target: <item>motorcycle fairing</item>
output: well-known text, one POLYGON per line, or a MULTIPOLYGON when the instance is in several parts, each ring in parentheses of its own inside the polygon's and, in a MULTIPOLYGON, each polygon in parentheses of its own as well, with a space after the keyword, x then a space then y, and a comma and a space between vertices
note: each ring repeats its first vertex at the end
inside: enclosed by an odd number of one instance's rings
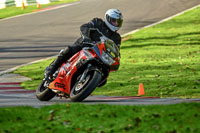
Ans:
MULTIPOLYGON (((74 75, 81 66, 88 63, 88 61, 90 61, 96 58, 97 56, 100 60, 104 61, 102 57, 102 52, 107 50, 105 45, 103 44, 105 43, 101 43, 96 45, 92 48, 87 49, 87 48, 82 50, 76 54, 72 57, 71 57, 69 61, 68 61, 62 65, 57 76, 55 80, 49 84, 49 88, 51 89, 58 90, 67 94, 68 95, 70 95, 71 85, 72 79, 74 75)), ((115 58, 115 59, 117 62, 111 65, 114 66, 110 68, 110 72, 111 71, 117 70, 119 66, 119 62, 117 60, 120 58, 115 58)))
POLYGON ((49 88, 52 89, 61 91, 69 95, 70 95, 71 83, 72 78, 75 73, 76 73, 78 68, 77 66, 80 66, 81 60, 80 62, 81 58, 83 60, 87 59, 87 58, 84 53, 85 52, 81 51, 79 52, 72 57, 69 61, 70 62, 63 63, 55 80, 49 84, 49 88))
MULTIPOLYGON (((98 42, 96 46, 95 45, 93 50, 98 54, 96 55, 103 61, 102 57, 100 56, 102 56, 102 52, 104 51, 108 51, 106 49, 106 45, 105 47, 104 43, 99 44, 98 42)), ((110 66, 108 67, 110 67, 110 71, 114 71, 118 70, 120 63, 119 62, 120 58, 118 56, 113 59, 116 61, 116 62, 110 66)))
POLYGON ((102 55, 102 52, 105 51, 106 51, 106 49, 104 43, 99 44, 98 42, 97 45, 99 49, 100 55, 102 55))
POLYGON ((56 79, 52 82, 50 83, 49 88, 52 89, 61 91, 67 93, 65 94, 70 94, 70 90, 71 82, 68 81, 71 81, 72 76, 70 75, 73 75, 77 70, 76 66, 72 67, 69 63, 65 64, 65 62, 61 67, 61 68, 58 74, 56 79), (70 69, 71 68, 69 67, 73 68, 69 71, 66 71, 70 69))

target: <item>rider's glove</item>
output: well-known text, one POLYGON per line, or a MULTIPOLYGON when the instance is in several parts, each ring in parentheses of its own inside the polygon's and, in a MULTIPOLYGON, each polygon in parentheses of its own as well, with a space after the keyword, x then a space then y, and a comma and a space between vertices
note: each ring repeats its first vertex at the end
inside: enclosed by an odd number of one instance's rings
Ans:
POLYGON ((103 36, 100 37, 101 42, 105 42, 106 40, 107 39, 103 36))

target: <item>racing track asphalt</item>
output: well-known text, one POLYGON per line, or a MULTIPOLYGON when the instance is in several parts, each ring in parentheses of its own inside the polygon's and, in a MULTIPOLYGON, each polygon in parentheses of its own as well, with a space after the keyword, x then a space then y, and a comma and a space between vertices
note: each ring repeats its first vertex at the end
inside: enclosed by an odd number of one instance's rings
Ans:
POLYGON ((23 64, 48 57, 56 55, 62 49, 67 45, 72 44, 80 35, 79 28, 81 24, 89 22, 93 17, 98 17, 103 18, 106 10, 110 8, 117 8, 121 10, 124 16, 124 23, 122 28, 118 31, 122 34, 129 32, 136 29, 156 22, 185 10, 194 6, 200 4, 200 0, 81 0, 79 3, 66 7, 39 13, 17 17, 10 19, 0 20, 0 72, 14 67, 23 64))
MULTIPOLYGON (((166 98, 148 97, 144 97, 130 96, 126 97, 118 96, 114 96, 110 97, 106 96, 89 96, 89 97, 85 99, 82 103, 85 104, 111 104, 116 105, 114 104, 121 105, 151 105, 163 104, 161 105, 170 104, 174 104, 186 102, 200 102, 200 99, 188 99, 170 98, 166 98)), ((7 90, 4 94, 1 90, 0 93, 0 107, 19 106, 28 106, 37 107, 59 103, 70 103, 72 102, 68 99, 61 99, 57 97, 56 97, 49 101, 38 101, 35 96, 35 91, 27 90, 25 90, 18 88, 18 91, 17 89, 13 90, 7 90), (22 92, 23 90, 23 94, 22 92)))
MULTIPOLYGON (((58 54, 59 50, 63 48, 67 45, 71 44, 80 36, 79 29, 80 25, 84 23, 88 22, 94 17, 99 17, 103 18, 105 11, 110 8, 116 8, 121 10, 124 16, 124 22, 123 26, 120 31, 121 35, 144 26, 149 25, 156 22, 185 10, 194 6, 200 4, 200 0, 147 0, 99 0, 81 0, 81 1, 73 5, 61 8, 55 10, 51 10, 44 12, 40 12, 28 15, 2 20, 0 20, 0 72, 1 72, 16 66, 58 54)), ((25 91, 23 90, 16 90, 9 94, 8 91, 0 89, 0 106, 19 105, 30 105, 37 106, 56 103, 61 101, 56 99, 51 102, 38 102, 35 98, 34 93, 30 92, 24 93, 17 93, 17 91, 25 91)), ((103 102, 109 103, 114 100, 116 103, 122 101, 128 101, 129 104, 138 104, 139 101, 144 102, 149 104, 156 103, 160 103, 165 104, 161 101, 169 101, 164 103, 171 103, 168 99, 163 99, 162 98, 160 102, 157 98, 151 98, 137 99, 128 97, 124 99, 122 98, 109 99, 109 101, 104 100, 103 102)), ((102 98, 98 99, 98 95, 97 97, 92 97, 87 99, 85 103, 93 103, 94 101, 98 102, 102 102, 102 98)), ((176 103, 177 101, 177 99, 170 99, 176 102, 171 102, 176 103)), ((66 100, 60 100, 62 101, 66 102, 66 100)), ((182 101, 179 98, 178 101, 182 101)), ((194 100, 198 102, 198 99, 194 100)))

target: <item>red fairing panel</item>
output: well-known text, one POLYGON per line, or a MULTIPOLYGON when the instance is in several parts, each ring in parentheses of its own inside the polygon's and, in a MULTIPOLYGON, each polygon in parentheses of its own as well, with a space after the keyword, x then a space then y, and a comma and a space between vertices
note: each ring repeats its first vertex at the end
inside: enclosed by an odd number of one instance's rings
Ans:
POLYGON ((100 53, 102 56, 102 52, 106 50, 104 43, 100 43, 102 44, 97 44, 98 48, 99 46, 100 53))
POLYGON ((70 65, 68 62, 67 64, 63 64, 56 79, 52 82, 51 83, 49 86, 50 89, 54 89, 59 90, 69 95, 70 93, 71 84, 72 74, 73 76, 76 71, 77 71, 77 67, 76 66, 72 67, 74 66, 70 66, 70 65), (72 71, 68 71, 66 70, 70 70, 71 67, 71 70, 72 71))
POLYGON ((86 59, 86 57, 84 53, 82 52, 84 51, 81 51, 79 52, 72 57, 69 61, 70 62, 64 63, 61 67, 61 68, 57 77, 54 81, 50 83, 49 87, 50 89, 54 89, 59 90, 69 95, 70 94, 71 86, 71 81, 73 76, 77 71, 77 63, 78 59, 86 59))

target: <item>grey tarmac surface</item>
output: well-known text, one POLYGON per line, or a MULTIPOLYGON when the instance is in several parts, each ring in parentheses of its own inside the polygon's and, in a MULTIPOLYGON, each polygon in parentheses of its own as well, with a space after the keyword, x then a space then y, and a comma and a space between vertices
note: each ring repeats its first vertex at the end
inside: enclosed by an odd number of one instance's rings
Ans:
MULTIPOLYGON (((20 86, 20 83, 26 80, 31 80, 29 79, 24 77, 16 74, 6 74, 0 77, 0 81, 7 81, 5 82, 0 82, 0 107, 21 106, 27 106, 38 107, 50 105, 55 104, 64 104, 71 103, 70 99, 66 99, 66 98, 62 99, 58 97, 55 97, 51 100, 46 102, 38 100, 35 95, 35 91, 31 90, 27 90, 23 89, 24 88, 20 86), (15 81, 16 82, 11 82, 11 81, 15 81)), ((86 104, 103 104, 124 105, 153 105, 158 104, 162 105, 169 104, 174 104, 186 102, 199 102, 200 104, 200 99, 188 99, 172 98, 168 98, 148 97, 128 96, 90 96, 81 103, 86 104)))
MULTIPOLYGON (((79 31, 80 25, 89 21, 94 17, 103 17, 106 10, 110 8, 118 8, 124 13, 124 23, 123 27, 120 31, 121 35, 131 31, 156 22, 190 8, 200 4, 200 0, 147 0, 95 0, 81 0, 80 3, 63 8, 48 11, 4 20, 0 20, 0 72, 4 71, 13 67, 55 55, 63 48, 67 45, 71 44, 80 36, 79 31)), ((36 107, 58 103, 67 103, 71 101, 64 99, 55 98, 49 102, 41 102, 36 99, 34 91, 26 90, 20 87, 19 83, 27 79, 18 75, 8 74, 0 75, 0 106, 17 106, 21 105, 24 106, 28 105, 36 107)), ((199 102, 200 100, 196 99, 161 98, 144 98, 142 99, 138 97, 117 97, 95 96, 90 96, 82 103, 91 104, 105 103, 108 104, 119 104, 132 105, 145 104, 143 105, 152 104, 171 104, 185 102, 199 102)))
MULTIPOLYGON (((103 104, 122 105, 157 105, 176 104, 186 102, 199 102, 200 104, 200 99, 188 99, 170 98, 161 98, 141 97, 120 97, 96 96, 90 96, 81 103, 86 104, 103 104)), ((69 99, 61 99, 57 97, 56 97, 49 101, 48 102, 40 101, 35 98, 35 94, 30 92, 31 93, 27 93, 21 94, 23 93, 17 94, 19 93, 11 94, 1 94, 0 92, 0 107, 20 106, 27 106, 38 107, 55 104, 57 103, 62 104, 72 103, 71 102, 69 99)))
MULTIPOLYGON (((129 97, 121 96, 90 96, 81 103, 86 104, 107 104, 130 105, 146 105, 163 104, 161 105, 168 104, 174 104, 186 102, 200 102, 200 99, 190 99, 170 98, 164 98, 150 97, 146 97, 128 96, 129 97)), ((20 89, 13 89, 11 90, 0 90, 0 107, 19 106, 27 106, 38 107, 55 104, 57 103, 62 104, 71 103, 70 99, 63 99, 56 97, 51 100, 46 102, 37 100, 35 96, 35 91, 20 89)))
POLYGON ((97 17, 103 18, 106 10, 112 8, 117 8, 121 10, 124 16, 124 23, 122 27, 119 32, 123 34, 144 26, 157 22, 163 19, 200 4, 200 0, 80 0, 80 3, 70 6, 54 10, 28 15, 23 16, 10 19, 0 20, 0 72, 14 67, 19 65, 28 63, 37 60, 56 55, 62 49, 67 45, 72 44, 80 35, 79 27, 84 23, 89 22, 92 18, 97 17))

